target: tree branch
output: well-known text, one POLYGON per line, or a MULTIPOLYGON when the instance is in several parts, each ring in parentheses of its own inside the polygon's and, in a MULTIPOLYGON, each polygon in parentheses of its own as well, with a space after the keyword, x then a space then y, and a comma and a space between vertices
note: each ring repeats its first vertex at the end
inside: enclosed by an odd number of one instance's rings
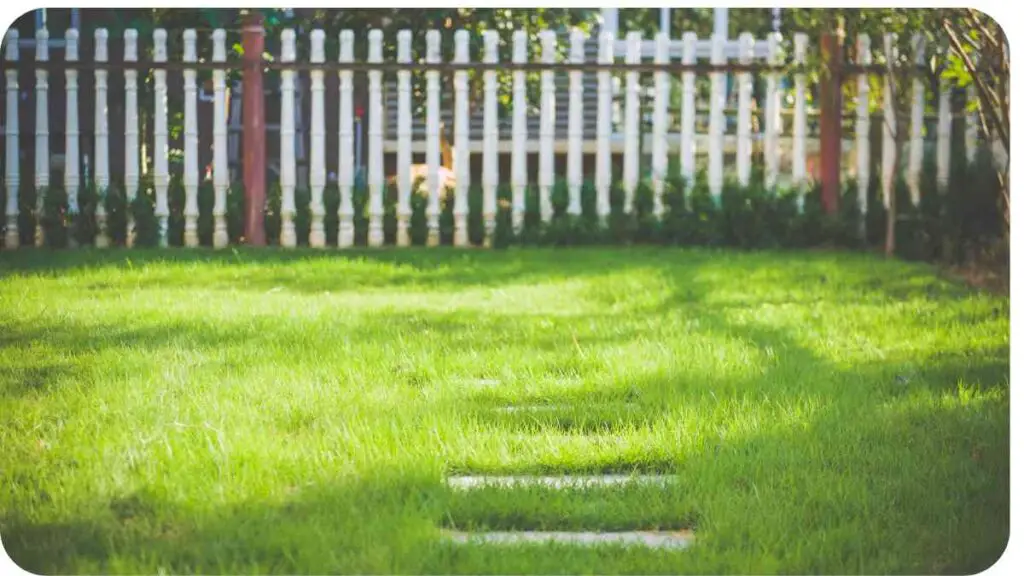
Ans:
MULTIPOLYGON (((955 50, 964 63, 974 83, 979 88, 978 92, 981 97, 982 103, 988 113, 995 116, 999 113, 996 110, 996 105, 992 101, 996 96, 990 93, 993 89, 986 83, 982 82, 977 69, 974 65, 973 61, 968 57, 957 35, 952 28, 949 19, 944 22, 943 26, 955 50)), ((1008 134, 1002 122, 996 122, 996 128, 999 134, 1000 139, 1007 153, 1010 151, 1008 134)))

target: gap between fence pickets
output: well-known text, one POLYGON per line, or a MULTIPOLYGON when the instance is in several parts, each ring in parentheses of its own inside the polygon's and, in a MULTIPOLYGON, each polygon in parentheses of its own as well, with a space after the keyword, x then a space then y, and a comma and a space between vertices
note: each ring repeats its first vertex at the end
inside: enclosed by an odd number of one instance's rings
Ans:
POLYGON ((667 486, 677 481, 677 477, 673 475, 639 474, 634 475, 618 474, 595 475, 531 476, 524 475, 514 476, 495 476, 475 475, 453 476, 447 478, 448 487, 455 490, 469 490, 493 487, 508 488, 541 486, 556 489, 601 487, 635 485, 644 485, 667 486))
POLYGON ((545 544, 553 543, 589 546, 602 545, 639 546, 662 549, 686 549, 694 544, 694 535, 691 530, 660 531, 596 532, 592 531, 580 532, 556 531, 549 532, 535 531, 508 531, 466 532, 450 530, 441 530, 442 538, 456 544, 496 544, 500 545, 545 544))

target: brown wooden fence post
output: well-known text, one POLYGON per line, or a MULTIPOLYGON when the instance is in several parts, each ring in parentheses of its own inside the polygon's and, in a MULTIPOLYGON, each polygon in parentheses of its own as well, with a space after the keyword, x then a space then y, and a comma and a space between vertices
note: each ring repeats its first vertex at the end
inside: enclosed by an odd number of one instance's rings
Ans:
POLYGON ((820 85, 821 105, 819 142, 820 160, 819 172, 822 189, 822 205, 825 213, 834 215, 839 212, 840 192, 840 160, 842 148, 842 63, 843 56, 842 43, 842 31, 828 31, 821 34, 821 52, 826 63, 828 70, 820 85))
POLYGON ((266 246, 266 237, 264 227, 264 210, 266 199, 266 139, 263 81, 262 56, 264 49, 264 29, 261 15, 254 14, 247 21, 243 29, 244 70, 243 75, 243 165, 245 196, 245 221, 244 232, 246 241, 252 246, 266 246))

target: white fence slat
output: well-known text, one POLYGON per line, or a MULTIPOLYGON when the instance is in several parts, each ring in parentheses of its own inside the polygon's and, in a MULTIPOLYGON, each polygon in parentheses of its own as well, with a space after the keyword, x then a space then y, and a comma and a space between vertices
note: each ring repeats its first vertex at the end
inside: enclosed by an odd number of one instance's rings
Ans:
MULTIPOLYGON (((353 71, 342 69, 339 73, 340 96, 339 101, 339 182, 340 202, 338 211, 339 221, 338 246, 343 248, 354 246, 354 216, 353 195, 354 173, 354 137, 353 114, 353 71)), ((353 62, 354 42, 354 31, 344 30, 339 33, 339 63, 349 63, 353 62)))
MULTIPOLYGON (((398 72, 398 116, 397 135, 398 139, 396 183, 398 190, 397 225, 396 242, 398 246, 409 246, 411 242, 409 229, 412 212, 411 204, 412 178, 411 171, 406 168, 412 166, 412 157, 411 72, 404 70, 398 72)), ((399 63, 411 63, 412 30, 400 30, 397 35, 398 45, 397 59, 399 63)))
MULTIPOLYGON (((711 77, 711 114, 708 133, 709 150, 708 175, 708 184, 712 196, 717 202, 720 198, 722 192, 724 176, 723 163, 723 140, 725 128, 724 112, 726 96, 725 75, 721 72, 712 72, 711 77)), ((724 51, 725 37, 717 34, 712 40, 712 64, 725 64, 724 51)))
MULTIPOLYGON (((428 233, 427 246, 437 246, 440 242, 439 218, 441 211, 440 152, 440 77, 439 72, 432 70, 426 72, 427 82, 427 127, 426 131, 427 167, 428 204, 426 209, 428 233)), ((426 35, 428 63, 440 63, 441 36, 439 30, 429 30, 426 35)))
MULTIPOLYGON (((78 95, 79 87, 77 70, 67 69, 65 73, 66 94, 65 99, 65 146, 64 185, 67 197, 69 215, 74 219, 79 213, 78 193, 81 184, 79 162, 79 140, 80 136, 78 102, 78 95)), ((65 60, 70 63, 79 61, 79 31, 75 29, 68 29, 65 34, 65 60)), ((74 245, 74 234, 69 234, 69 242, 74 245)), ((131 211, 129 209, 128 214, 130 218, 131 211)))
MULTIPOLYGON (((541 220, 545 223, 549 222, 553 215, 553 209, 551 197, 554 180, 554 143, 556 116, 556 100, 555 95, 554 72, 550 70, 541 71, 540 145, 539 163, 539 183, 541 220)), ((538 34, 541 44, 541 61, 546 64, 554 63, 556 45, 556 33, 551 30, 544 30, 538 34)))
MULTIPOLYGON (((199 208, 198 203, 198 140, 196 71, 193 67, 183 71, 185 96, 184 109, 184 180, 185 198, 184 215, 185 219, 184 230, 184 244, 188 247, 199 246, 198 227, 199 208)), ((184 54, 184 62, 193 63, 197 61, 196 42, 197 35, 195 29, 188 29, 183 32, 184 54)))
MULTIPOLYGON (((296 211, 295 198, 295 70, 285 69, 281 71, 280 144, 280 161, 281 215, 280 246, 287 248, 295 247, 297 243, 294 219, 296 211)), ((295 32, 292 28, 281 31, 281 61, 286 64, 294 62, 296 57, 295 42, 295 32)))
MULTIPOLYGON (((369 138, 368 161, 369 208, 368 246, 377 247, 384 245, 384 233, 383 226, 385 185, 383 170, 383 117, 384 113, 382 101, 382 71, 372 70, 368 73, 369 85, 369 100, 368 113, 369 121, 368 134, 369 138)), ((383 32, 379 28, 369 31, 368 38, 369 42, 368 59, 370 63, 383 63, 383 32)))
MULTIPOLYGON (((896 117, 888 73, 883 80, 883 101, 885 124, 883 131, 882 154, 882 173, 881 178, 883 201, 886 209, 891 209, 894 190, 892 189, 891 174, 895 167, 896 157, 896 147, 895 128, 896 117)), ((883 39, 885 59, 887 63, 898 57, 895 45, 896 36, 888 32, 883 39)))
MULTIPOLYGON (((795 78, 795 107, 793 123, 792 150, 792 185, 796 188, 798 209, 802 212, 804 203, 804 194, 807 182, 806 166, 807 162, 806 151, 807 118, 806 87, 806 73, 796 73, 795 78)), ((808 35, 804 33, 796 33, 794 37, 794 62, 798 65, 805 64, 808 44, 808 35)))
POLYGON ((950 86, 948 80, 942 80, 940 86, 937 133, 936 154, 937 184, 938 190, 941 194, 948 189, 950 171, 952 122, 950 86))
MULTIPOLYGON (((870 130, 870 93, 869 78, 867 73, 860 73, 857 78, 857 116, 856 127, 858 203, 858 209, 860 214, 859 229, 862 239, 866 233, 866 226, 865 219, 867 211, 871 169, 870 130)), ((869 34, 863 33, 858 36, 857 51, 858 64, 863 65, 871 65, 871 43, 869 34)))
MULTIPOLYGON (((667 109, 670 96, 669 92, 668 73, 658 71, 655 75, 655 94, 652 142, 652 161, 653 215, 660 219, 664 212, 663 198, 667 173, 667 144, 666 140, 667 124, 667 109)), ((665 33, 659 33, 656 37, 657 48, 655 58, 655 63, 664 64, 669 63, 669 36, 665 33)))
MULTIPOLYGON (((603 70, 598 73, 598 107, 597 130, 597 149, 595 183, 597 198, 597 214, 600 221, 606 223, 611 210, 610 195, 610 189, 612 180, 610 143, 612 116, 612 108, 611 77, 610 72, 603 70)), ((613 50, 614 36, 609 32, 602 32, 599 38, 599 50, 598 59, 600 64, 610 64, 613 60, 613 50)))
MULTIPOLYGON (((158 220, 158 242, 160 247, 166 247, 168 243, 168 219, 169 215, 168 196, 169 178, 168 155, 168 122, 166 70, 154 69, 154 83, 155 116, 154 121, 154 186, 156 199, 154 212, 158 220)), ((167 33, 165 29, 156 29, 153 33, 154 44, 153 57, 154 62, 167 62, 167 49, 166 45, 167 33)))
MULTIPOLYGON (((632 213, 636 188, 639 181, 639 120, 640 114, 639 91, 639 73, 635 71, 629 71, 626 75, 626 113, 624 134, 625 138, 625 148, 623 160, 623 179, 624 201, 623 212, 627 214, 632 213)), ((635 31, 627 33, 627 47, 626 62, 630 64, 636 64, 640 62, 640 50, 642 37, 640 33, 635 31)))
MULTIPOLYGON (((215 248, 225 248, 229 242, 226 217, 227 209, 227 193, 229 185, 229 178, 227 140, 228 136, 226 110, 227 103, 225 70, 221 69, 213 71, 214 99, 214 120, 213 124, 214 152, 213 180, 214 190, 214 200, 213 215, 214 225, 213 244, 215 248)), ((226 33, 224 29, 216 29, 213 33, 213 62, 226 62, 226 33)))
MULTIPOLYGON (((48 70, 41 67, 35 70, 36 87, 35 144, 35 187, 37 196, 35 242, 37 247, 45 245, 45 238, 43 224, 45 195, 48 194, 50 165, 49 142, 48 94, 49 80, 48 70)), ((47 62, 49 58, 49 37, 48 32, 44 27, 36 31, 36 62, 47 62)), ((98 80, 97 82, 97 94, 100 90, 98 80)))
MULTIPOLYGON (((743 72, 738 75, 739 90, 738 95, 738 115, 736 160, 738 181, 741 186, 747 186, 750 182, 753 146, 752 131, 752 109, 751 102, 753 95, 753 80, 750 72, 743 72)), ((740 64, 749 64, 753 61, 754 51, 754 39, 751 33, 745 32, 739 36, 740 48, 740 64)))
MULTIPOLYGON (((779 143, 782 132, 781 95, 778 72, 769 72, 766 76, 766 89, 764 115, 764 137, 763 154, 765 166, 764 181, 765 189, 773 190, 779 182, 781 153, 779 143)), ((767 58, 769 65, 782 65, 781 42, 781 35, 773 32, 768 38, 768 53, 767 58)))
MULTIPOLYGON (((498 129, 497 88, 497 80, 495 71, 486 71, 484 75, 484 145, 482 185, 483 185, 483 213, 486 245, 491 246, 496 226, 497 200, 497 189, 499 181, 498 145, 499 133, 498 129)), ((492 64, 498 62, 498 48, 499 36, 497 31, 489 30, 483 32, 484 48, 484 61, 492 64)))
MULTIPOLYGON (((323 70, 314 69, 310 72, 311 80, 311 119, 310 123, 311 153, 311 165, 310 174, 311 196, 310 202, 311 222, 309 241, 311 248, 324 248, 326 244, 326 236, 324 224, 325 211, 323 195, 326 184, 326 133, 324 92, 325 87, 323 70)), ((325 63, 325 32, 321 29, 316 29, 311 32, 311 55, 310 59, 312 63, 325 63)))
MULTIPOLYGON (((15 66, 11 65, 5 71, 6 96, 5 135, 5 162, 6 212, 5 249, 9 250, 18 248, 20 244, 18 223, 19 213, 18 191, 20 183, 19 166, 20 148, 18 144, 19 136, 19 87, 18 72, 15 66)), ((17 30, 12 27, 7 31, 5 39, 5 60, 11 64, 19 60, 19 35, 17 30)))
MULTIPOLYGON (((469 129, 468 76, 466 71, 457 71, 454 75, 455 101, 454 136, 453 166, 456 177, 455 184, 455 200, 453 208, 454 226, 454 246, 464 247, 469 244, 467 217, 468 213, 468 191, 470 182, 469 159, 469 129)), ((454 63, 469 63, 469 32, 463 29, 455 32, 455 46, 454 63)))
MULTIPOLYGON (((571 71, 569 75, 569 118, 568 131, 569 149, 567 159, 567 181, 569 196, 568 214, 578 216, 582 214, 582 207, 581 196, 583 177, 582 165, 583 161, 582 147, 583 131, 583 75, 581 71, 571 71)), ((585 58, 584 52, 585 32, 575 27, 571 32, 570 43, 570 62, 575 63, 583 63, 585 58)))
MULTIPOLYGON (((695 86, 696 76, 694 72, 683 72, 682 77, 682 96, 681 125, 680 164, 682 175, 686 181, 687 192, 693 188, 696 172, 695 124, 696 120, 696 91, 695 86)), ((693 65, 696 61, 696 49, 697 35, 693 32, 686 32, 683 36, 683 48, 682 63, 693 65)))
MULTIPOLYGON (((518 70, 513 73, 513 121, 512 134, 513 142, 512 165, 512 190, 513 194, 512 211, 512 221, 514 233, 518 234, 522 231, 526 204, 526 189, 528 184, 526 146, 527 138, 527 106, 525 72, 518 70)), ((522 30, 516 30, 513 36, 513 63, 527 63, 527 32, 522 30)))
MULTIPOLYGON (((915 75, 912 86, 912 101, 910 135, 910 148, 906 176, 911 201, 916 207, 919 203, 921 194, 920 183, 923 162, 924 146, 924 86, 920 77, 915 75)), ((925 40, 923 34, 915 33, 912 39, 915 63, 920 66, 924 65, 925 55, 925 40)))
MULTIPOLYGON (((138 104, 138 70, 125 68, 125 189, 128 208, 126 215, 127 228, 126 233, 126 246, 131 247, 135 245, 137 232, 135 223, 133 206, 139 192, 140 164, 140 140, 138 104)), ((138 60, 138 32, 133 29, 126 29, 124 33, 124 61, 129 62, 134 62, 138 60)), ((78 158, 76 153, 74 160, 77 169, 78 158)))

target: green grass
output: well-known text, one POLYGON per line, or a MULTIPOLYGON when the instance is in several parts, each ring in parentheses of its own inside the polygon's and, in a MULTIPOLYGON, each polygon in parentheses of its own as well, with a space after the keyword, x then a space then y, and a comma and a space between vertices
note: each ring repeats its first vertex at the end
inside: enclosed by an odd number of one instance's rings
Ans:
POLYGON ((472 251, 412 249, 363 252, 193 251, 24 252, 0 254, 0 533, 8 555, 31 572, 526 573, 809 573, 978 572, 1002 554, 1009 531, 1009 301, 942 280, 928 267, 851 254, 633 249, 472 251), (437 541, 440 528, 465 529, 695 529, 698 545, 686 551, 455 547, 437 541), (449 492, 442 479, 456 473, 553 473, 633 471, 677 473, 683 482, 666 489, 639 486, 557 492, 534 488, 449 492), (572 405, 552 412, 506 413, 494 408, 543 403, 572 405))

